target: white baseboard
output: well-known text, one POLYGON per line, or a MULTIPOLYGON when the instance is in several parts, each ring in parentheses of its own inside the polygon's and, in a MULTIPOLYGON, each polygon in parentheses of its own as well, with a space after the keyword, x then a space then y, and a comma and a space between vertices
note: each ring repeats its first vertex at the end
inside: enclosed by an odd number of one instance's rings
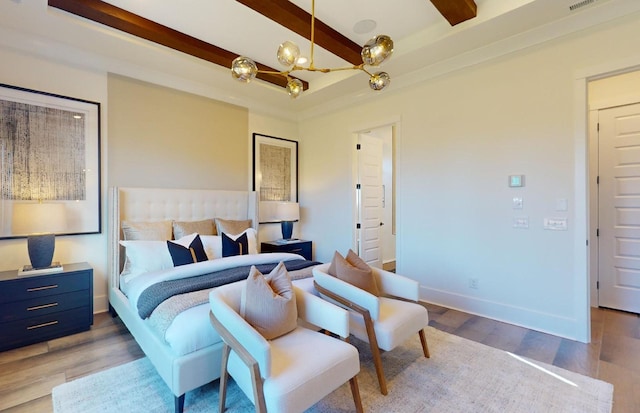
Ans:
POLYGON ((537 310, 514 306, 466 295, 428 288, 420 286, 420 299, 426 302, 507 323, 581 342, 589 342, 579 335, 575 332, 583 330, 577 324, 576 319, 538 311, 537 310))

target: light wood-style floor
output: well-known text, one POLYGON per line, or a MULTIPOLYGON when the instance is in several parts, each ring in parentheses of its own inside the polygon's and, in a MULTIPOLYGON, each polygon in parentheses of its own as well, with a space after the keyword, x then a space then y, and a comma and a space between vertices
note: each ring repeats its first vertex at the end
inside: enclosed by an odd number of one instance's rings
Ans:
MULTIPOLYGON (((501 349, 603 380, 614 384, 614 413, 640 413, 640 318, 633 314, 603 309, 592 309, 592 343, 585 344, 433 305, 425 304, 429 311, 432 327, 501 349)), ((106 313, 96 314, 92 330, 83 333, 0 353, 0 412, 52 412, 51 399, 51 389, 59 384, 140 358, 143 354, 127 330, 118 318, 113 319, 106 313)))

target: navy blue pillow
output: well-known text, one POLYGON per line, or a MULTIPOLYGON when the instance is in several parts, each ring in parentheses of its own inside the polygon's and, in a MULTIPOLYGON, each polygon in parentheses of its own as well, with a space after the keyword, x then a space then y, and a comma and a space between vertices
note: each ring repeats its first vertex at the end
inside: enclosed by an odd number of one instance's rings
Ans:
POLYGON ((235 240, 229 237, 224 233, 222 233, 222 256, 225 257, 239 255, 248 255, 248 240, 246 232, 245 232, 235 240))
POLYGON ((196 235, 188 247, 176 243, 171 241, 167 241, 167 246, 173 262, 174 267, 208 260, 206 253, 199 235, 196 235))

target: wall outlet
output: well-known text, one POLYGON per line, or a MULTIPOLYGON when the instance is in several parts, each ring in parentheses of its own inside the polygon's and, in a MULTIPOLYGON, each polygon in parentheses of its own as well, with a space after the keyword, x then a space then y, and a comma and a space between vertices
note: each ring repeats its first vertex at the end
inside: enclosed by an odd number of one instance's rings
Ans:
POLYGON ((568 231, 568 227, 567 218, 562 217, 558 218, 545 218, 543 223, 545 230, 564 231, 568 231))
POLYGON ((479 279, 477 278, 470 278, 469 281, 469 288, 474 289, 478 289, 479 287, 479 279))

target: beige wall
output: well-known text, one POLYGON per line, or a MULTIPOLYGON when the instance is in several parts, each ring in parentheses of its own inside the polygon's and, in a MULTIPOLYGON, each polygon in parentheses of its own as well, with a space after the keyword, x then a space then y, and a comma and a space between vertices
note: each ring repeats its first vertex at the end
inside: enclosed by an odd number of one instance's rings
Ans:
POLYGON ((108 187, 117 186, 183 188, 202 188, 236 190, 246 190, 248 178, 248 109, 210 99, 120 76, 108 75, 109 110, 108 187))

